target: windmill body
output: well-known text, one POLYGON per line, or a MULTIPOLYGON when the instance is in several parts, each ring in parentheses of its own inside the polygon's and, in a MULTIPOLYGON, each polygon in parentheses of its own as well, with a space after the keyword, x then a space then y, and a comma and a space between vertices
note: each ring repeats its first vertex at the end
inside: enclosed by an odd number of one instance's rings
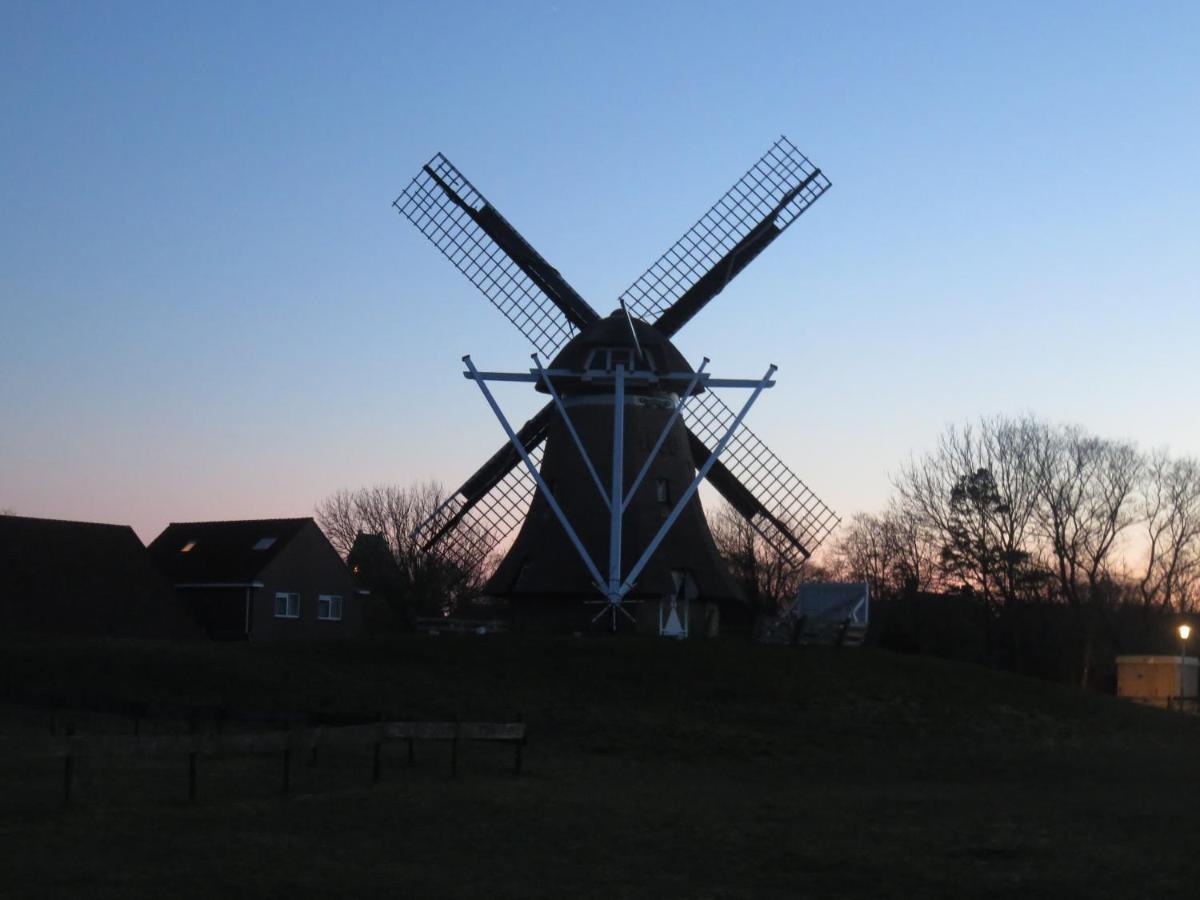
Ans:
MULTIPOLYGON (((552 360, 549 371, 573 373, 579 377, 555 379, 563 407, 576 434, 570 434, 565 418, 552 418, 539 471, 592 559, 605 559, 610 549, 610 510, 593 484, 592 471, 603 480, 612 472, 614 391, 592 379, 623 363, 629 370, 663 374, 693 371, 675 347, 651 326, 618 312, 585 328, 552 360)), ((623 495, 628 496, 621 536, 621 558, 632 563, 650 543, 697 472, 683 419, 672 415, 682 399, 679 386, 632 377, 624 385, 623 495)), ((634 620, 615 619, 619 628, 659 632, 661 612, 669 619, 672 600, 676 607, 674 628, 685 614, 690 621, 704 624, 690 633, 709 634, 747 619, 741 594, 717 552, 698 494, 690 497, 625 598, 634 620)), ((508 601, 516 627, 531 631, 579 631, 611 624, 594 622, 597 586, 541 489, 537 489, 517 538, 485 588, 485 594, 508 601)))
POLYGON ((511 599, 516 621, 529 627, 578 630, 587 603, 608 602, 614 628, 619 607, 625 628, 636 626, 675 636, 708 633, 738 593, 718 557, 695 488, 703 477, 784 562, 798 567, 836 526, 838 518, 742 421, 755 396, 772 383, 773 367, 757 382, 715 378, 689 367, 670 340, 828 189, 829 180, 782 136, 682 237, 619 297, 621 313, 603 319, 442 154, 436 155, 393 203, 532 343, 536 368, 525 374, 480 373, 466 356, 467 367, 510 437, 416 532, 426 551, 452 564, 489 554, 515 531, 516 540, 486 588, 491 595, 511 599), (531 381, 553 399, 518 430, 511 427, 487 387, 488 380, 531 381), (719 398, 714 388, 753 388, 751 399, 737 413, 719 398), (537 354, 553 360, 544 370, 537 354))

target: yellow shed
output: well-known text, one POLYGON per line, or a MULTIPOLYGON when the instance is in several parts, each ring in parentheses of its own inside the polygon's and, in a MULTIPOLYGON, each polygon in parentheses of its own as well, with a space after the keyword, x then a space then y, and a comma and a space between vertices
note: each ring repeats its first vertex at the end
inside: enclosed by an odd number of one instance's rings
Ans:
POLYGON ((1169 700, 1181 697, 1195 702, 1200 684, 1200 661, 1195 657, 1172 656, 1118 656, 1116 660, 1118 679, 1117 690, 1118 696, 1128 698, 1140 703, 1164 707, 1169 706, 1169 700))

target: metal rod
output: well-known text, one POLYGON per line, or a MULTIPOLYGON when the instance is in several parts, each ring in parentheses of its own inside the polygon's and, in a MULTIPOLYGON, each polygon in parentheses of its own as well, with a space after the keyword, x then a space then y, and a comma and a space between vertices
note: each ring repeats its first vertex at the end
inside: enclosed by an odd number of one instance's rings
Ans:
POLYGON ((668 531, 696 491, 699 485, 725 448, 751 407, 763 390, 771 384, 770 379, 777 367, 772 364, 767 371, 732 422, 722 438, 679 499, 675 506, 620 587, 621 597, 629 591, 668 531))
POLYGON ((603 592, 605 582, 550 490, 488 388, 485 381, 481 378, 468 354, 461 359, 469 370, 469 375, 476 383, 496 416, 514 448, 546 498, 548 504, 562 525, 577 552, 584 563, 598 588, 603 592))
POLYGON ((672 427, 681 414, 684 405, 691 395, 704 369, 709 362, 709 358, 705 357, 663 428, 656 442, 629 490, 623 502, 622 512, 626 509, 651 466, 667 437, 672 427))
MULTIPOLYGON (((650 383, 688 383, 694 376, 693 372, 659 373, 646 370, 635 369, 625 373, 627 377, 650 383)), ((486 371, 479 373, 479 377, 486 381, 536 383, 542 379, 542 374, 531 369, 529 374, 486 371)), ((578 371, 563 369, 547 369, 544 373, 555 378, 569 378, 574 380, 603 383, 608 380, 607 374, 602 372, 581 375, 578 371)), ((738 388, 751 388, 759 383, 756 379, 712 378, 705 374, 700 381, 704 386, 738 388)), ((472 379, 470 373, 463 373, 465 378, 472 379)), ((767 386, 774 386, 774 382, 770 382, 767 386)))
POLYGON ((540 361, 538 353, 534 352, 531 356, 537 366, 567 428, 605 505, 611 510, 610 500, 588 454, 571 421, 567 411, 551 379, 546 372, 540 361))
POLYGON ((610 538, 607 595, 610 602, 619 603, 620 596, 618 592, 621 582, 621 552, 623 504, 622 500, 623 482, 623 449, 625 374, 624 366, 618 363, 615 368, 614 423, 610 513, 610 538))

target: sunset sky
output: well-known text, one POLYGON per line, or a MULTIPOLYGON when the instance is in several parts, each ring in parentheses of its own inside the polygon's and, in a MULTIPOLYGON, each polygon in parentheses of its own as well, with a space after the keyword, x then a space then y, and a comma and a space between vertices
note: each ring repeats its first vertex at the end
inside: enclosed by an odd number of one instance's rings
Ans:
MULTIPOLYGON (((476 388, 459 375, 464 352, 487 369, 520 369, 528 363, 527 343, 390 204, 426 160, 442 150, 601 313, 782 133, 830 176, 834 187, 678 336, 679 349, 723 376, 757 376, 774 361, 780 384, 755 406, 749 425, 842 515, 882 506, 898 463, 932 444, 945 425, 986 414, 1027 412, 1190 456, 1200 452, 1200 3, 774 3, 70 4, 8 0, 0 12, 0 504, 23 515, 130 523, 147 542, 170 521, 310 515, 318 499, 339 488, 436 478, 454 489, 504 438, 476 388)), ((499 394, 514 421, 534 411, 543 399, 523 385, 499 394)))

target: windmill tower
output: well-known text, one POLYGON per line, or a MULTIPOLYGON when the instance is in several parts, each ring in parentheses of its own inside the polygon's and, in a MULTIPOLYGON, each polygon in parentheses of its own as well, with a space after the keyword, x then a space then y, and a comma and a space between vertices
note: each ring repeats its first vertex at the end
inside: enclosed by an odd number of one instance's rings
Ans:
POLYGON ((829 187, 829 181, 785 138, 781 138, 698 222, 619 298, 620 310, 602 319, 441 154, 429 162, 394 204, 522 331, 534 346, 536 367, 523 376, 481 372, 464 359, 511 438, 419 530, 428 553, 467 557, 489 550, 520 526, 520 532, 486 590, 511 600, 516 625, 532 629, 578 630, 608 613, 608 626, 680 634, 711 633, 721 612, 728 622, 736 592, 715 549, 694 487, 704 476, 773 549, 798 566, 837 524, 837 517, 752 432, 739 425, 753 397, 738 414, 716 397, 714 387, 771 387, 770 372, 756 382, 714 378, 690 367, 669 339, 829 187), (511 429, 485 384, 496 379, 530 381, 553 399, 520 429, 511 429), (608 557, 608 578, 596 561, 608 557), (597 615, 591 602, 608 603, 597 615), (553 358, 546 369, 540 355, 553 358))

